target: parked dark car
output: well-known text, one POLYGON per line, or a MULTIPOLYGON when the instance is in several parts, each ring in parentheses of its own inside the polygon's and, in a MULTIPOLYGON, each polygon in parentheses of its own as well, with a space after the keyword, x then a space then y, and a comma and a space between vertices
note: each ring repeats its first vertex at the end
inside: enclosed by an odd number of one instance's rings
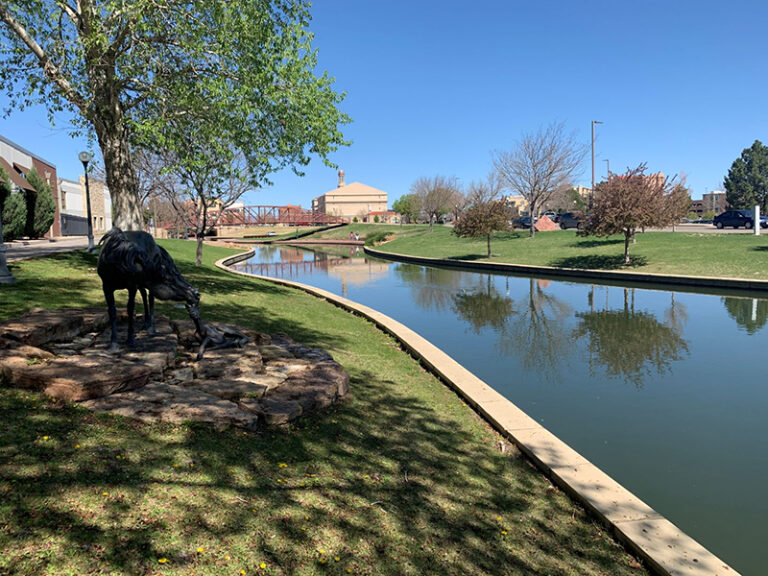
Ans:
POLYGON ((581 227, 583 220, 583 215, 578 213, 570 212, 566 212, 560 215, 559 222, 560 228, 564 230, 571 228, 579 229, 581 227))
MULTIPOLYGON (((513 220, 512 224, 514 228, 526 228, 526 229, 531 227, 531 216, 522 216, 513 220)), ((538 220, 536 219, 534 223, 538 220)))
MULTIPOLYGON (((748 210, 728 210, 715 217, 712 223, 719 229, 730 226, 734 228, 744 227, 746 229, 752 229, 754 226, 754 216, 752 211, 748 210)), ((761 228, 768 228, 768 217, 764 216, 760 216, 760 224, 761 228)))

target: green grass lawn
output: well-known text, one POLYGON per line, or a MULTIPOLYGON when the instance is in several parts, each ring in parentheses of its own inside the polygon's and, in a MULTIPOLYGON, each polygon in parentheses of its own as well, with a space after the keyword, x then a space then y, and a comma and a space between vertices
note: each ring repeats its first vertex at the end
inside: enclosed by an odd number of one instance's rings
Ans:
MULTIPOLYGON (((185 275, 202 293, 201 314, 205 320, 233 321, 269 333, 286 333, 301 342, 329 350, 351 375, 351 392, 341 403, 290 428, 260 434, 234 429, 218 431, 200 425, 144 425, 115 416, 95 415, 75 405, 57 402, 34 393, 0 388, 0 575, 174 574, 182 575, 427 574, 641 574, 645 571, 593 521, 513 450, 500 452, 497 435, 437 379, 428 374, 391 339, 364 320, 299 291, 227 274, 214 268, 211 262, 233 251, 206 245, 203 267, 194 267, 194 242, 163 241, 185 275)), ((95 256, 81 252, 13 263, 17 284, 0 286, 0 319, 14 317, 33 307, 103 305, 95 256)), ((160 303, 159 312, 183 318, 185 311, 160 303)))
MULTIPOLYGON (((427 226, 403 226, 404 232, 398 234, 398 227, 391 227, 395 239, 378 246, 378 250, 420 256, 560 267, 697 276, 731 277, 751 279, 768 279, 768 233, 757 237, 751 234, 730 234, 678 232, 649 232, 637 235, 637 243, 630 245, 631 264, 625 267, 623 255, 623 237, 615 236, 605 238, 576 236, 575 231, 538 232, 532 240, 526 230, 495 234, 492 240, 492 257, 488 260, 485 238, 468 239, 455 237, 450 227, 436 226, 430 233, 427 226)), ((344 234, 343 228, 333 232, 344 234)))

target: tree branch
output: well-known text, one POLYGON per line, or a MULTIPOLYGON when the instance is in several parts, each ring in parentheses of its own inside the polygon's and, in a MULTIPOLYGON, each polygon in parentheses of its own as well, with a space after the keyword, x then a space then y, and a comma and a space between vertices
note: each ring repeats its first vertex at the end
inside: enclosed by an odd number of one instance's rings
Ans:
POLYGON ((27 46, 37 59, 45 75, 59 87, 69 101, 80 109, 85 114, 88 108, 86 103, 86 99, 81 96, 63 76, 58 68, 50 59, 43 49, 32 36, 28 33, 24 27, 13 18, 7 5, 5 2, 0 1, 0 18, 27 46))

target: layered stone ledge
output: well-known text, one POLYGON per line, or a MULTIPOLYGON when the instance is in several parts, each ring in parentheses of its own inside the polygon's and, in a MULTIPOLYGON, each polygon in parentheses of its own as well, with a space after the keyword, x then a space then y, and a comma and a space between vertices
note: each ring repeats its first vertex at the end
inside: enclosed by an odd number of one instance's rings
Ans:
MULTIPOLYGON (((309 413, 326 408, 349 392, 349 376, 327 352, 303 346, 283 335, 271 336, 241 327, 236 328, 250 338, 243 347, 208 350, 203 360, 195 361, 198 344, 191 321, 171 321, 161 316, 157 318, 155 335, 139 332, 135 346, 115 352, 108 351, 111 333, 105 308, 70 308, 54 310, 35 310, 19 318, 0 324, 0 384, 38 391, 54 398, 77 402, 93 410, 118 414, 147 422, 164 421, 175 422, 194 421, 208 423, 219 427, 232 425, 250 429, 287 424, 309 413)), ((125 342, 127 328, 124 313, 119 326, 119 342, 125 342)))

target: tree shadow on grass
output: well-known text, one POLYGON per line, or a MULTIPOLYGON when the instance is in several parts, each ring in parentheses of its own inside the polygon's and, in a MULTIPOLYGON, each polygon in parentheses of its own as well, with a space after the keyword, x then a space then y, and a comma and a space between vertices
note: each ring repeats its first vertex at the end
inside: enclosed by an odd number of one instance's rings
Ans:
POLYGON ((580 256, 568 257, 554 260, 549 263, 550 266, 561 268, 605 270, 622 270, 642 267, 647 265, 647 258, 643 256, 630 256, 630 264, 625 264, 624 255, 588 255, 586 256, 580 256))
POLYGON ((446 258, 446 260, 460 260, 469 261, 484 260, 488 259, 487 254, 470 254, 455 256, 451 256, 446 258))
POLYGON ((579 240, 571 244, 571 247, 582 248, 591 248, 614 245, 619 244, 623 244, 624 240, 619 238, 613 238, 593 239, 595 238, 587 240, 579 240))
POLYGON ((35 394, 0 389, 0 521, 4 526, 0 539, 7 573, 65 573, 72 565, 81 573, 95 569, 125 573, 151 573, 164 557, 170 569, 217 573, 249 572, 263 561, 276 573, 324 573, 323 563, 356 573, 395 574, 406 572, 428 574, 566 573, 576 564, 589 573, 635 574, 616 545, 604 538, 595 540, 602 531, 523 459, 498 452, 492 433, 455 415, 466 408, 436 381, 416 392, 409 386, 382 376, 382 371, 351 370, 351 395, 325 412, 309 415, 293 427, 260 434, 233 429, 219 431, 200 425, 140 424, 115 416, 93 415, 76 406, 55 404, 35 394))
POLYGON ((768 252, 768 246, 757 246, 750 248, 751 251, 762 252, 768 252))

